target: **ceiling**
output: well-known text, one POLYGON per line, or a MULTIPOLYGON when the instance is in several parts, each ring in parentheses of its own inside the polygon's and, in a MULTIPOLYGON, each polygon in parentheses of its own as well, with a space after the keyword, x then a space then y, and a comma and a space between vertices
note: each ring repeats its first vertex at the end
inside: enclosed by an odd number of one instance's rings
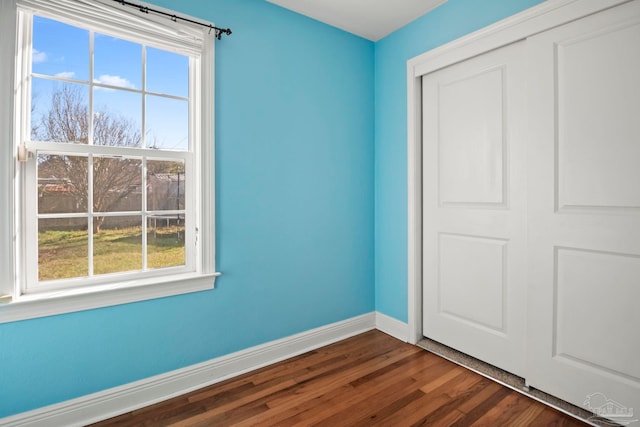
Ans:
POLYGON ((377 41, 447 1, 448 0, 266 0, 272 3, 312 18, 373 41, 377 41))

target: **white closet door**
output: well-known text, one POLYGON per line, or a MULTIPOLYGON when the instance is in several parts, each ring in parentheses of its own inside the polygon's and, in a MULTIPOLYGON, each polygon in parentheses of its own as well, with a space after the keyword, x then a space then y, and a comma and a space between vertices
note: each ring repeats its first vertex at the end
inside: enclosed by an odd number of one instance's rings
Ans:
POLYGON ((519 375, 523 375, 524 367, 526 227, 525 218, 525 164, 523 140, 524 43, 516 43, 423 76, 423 335, 519 375))
POLYGON ((528 332, 529 336, 528 381, 531 385, 575 404, 599 411, 606 417, 626 421, 640 418, 630 416, 630 407, 640 413, 640 1, 634 1, 543 33, 528 40, 529 83, 529 269, 530 279, 528 332))

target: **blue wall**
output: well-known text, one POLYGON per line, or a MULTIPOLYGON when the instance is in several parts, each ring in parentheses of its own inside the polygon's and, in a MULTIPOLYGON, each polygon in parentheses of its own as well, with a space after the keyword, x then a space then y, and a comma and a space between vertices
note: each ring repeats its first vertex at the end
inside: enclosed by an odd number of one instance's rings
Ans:
POLYGON ((375 54, 375 212, 376 219, 375 236, 375 287, 376 310, 402 321, 408 322, 407 227, 407 100, 406 63, 411 58, 537 4, 543 0, 449 0, 445 4, 376 43, 375 54))
POLYGON ((223 272, 213 291, 0 325, 0 417, 55 403, 175 369, 365 313, 374 310, 373 227, 374 44, 259 0, 156 0, 155 4, 231 27, 234 33, 216 44, 216 104, 218 269, 223 272))

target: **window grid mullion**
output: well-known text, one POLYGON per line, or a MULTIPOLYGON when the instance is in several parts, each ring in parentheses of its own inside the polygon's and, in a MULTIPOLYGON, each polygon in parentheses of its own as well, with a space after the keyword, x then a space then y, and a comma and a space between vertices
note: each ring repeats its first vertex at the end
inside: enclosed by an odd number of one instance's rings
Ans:
POLYGON ((141 217, 142 223, 142 258, 143 262, 142 269, 147 271, 148 267, 148 261, 147 256, 148 252, 147 245, 148 244, 147 239, 148 230, 147 221, 147 159, 145 155, 142 160, 141 199, 142 207, 141 205, 142 213, 141 217))
POLYGON ((141 83, 142 81, 141 96, 141 129, 142 147, 147 148, 146 133, 146 52, 147 50, 145 45, 141 45, 142 53, 142 58, 141 56, 142 64, 142 76, 141 83))
MULTIPOLYGON (((94 181, 93 176, 93 154, 88 154, 87 175, 88 182, 87 191, 87 227, 88 245, 87 249, 88 275, 90 277, 94 276, 94 267, 93 256, 94 252, 93 229, 93 185, 94 181)), ((89 32, 89 74, 88 115, 89 113, 87 135, 89 145, 94 145, 94 127, 93 123, 94 117, 93 109, 94 93, 94 89, 93 85, 94 77, 95 32, 91 30, 89 32)))
MULTIPOLYGON (((141 190, 142 214, 142 267, 143 271, 148 269, 147 226, 147 157, 145 156, 142 160, 142 186, 141 190)), ((141 73, 142 73, 141 80, 142 89, 141 100, 141 129, 142 147, 147 148, 146 135, 146 63, 147 65, 146 58, 147 50, 145 44, 141 44, 142 53, 141 58, 142 62, 141 73)))
POLYGON ((94 45, 95 35, 94 31, 89 31, 89 85, 88 104, 89 102, 88 111, 89 116, 88 121, 89 125, 87 130, 88 144, 94 145, 93 140, 93 121, 94 117, 93 110, 93 101, 94 89, 93 85, 94 77, 94 56, 95 52, 94 45))
POLYGON ((93 186, 94 182, 93 175, 93 155, 89 154, 88 158, 87 175, 88 182, 87 191, 87 222, 88 244, 88 252, 87 256, 88 262, 88 276, 90 277, 94 276, 94 264, 93 260, 94 248, 94 241, 93 224, 94 220, 93 213, 93 186))

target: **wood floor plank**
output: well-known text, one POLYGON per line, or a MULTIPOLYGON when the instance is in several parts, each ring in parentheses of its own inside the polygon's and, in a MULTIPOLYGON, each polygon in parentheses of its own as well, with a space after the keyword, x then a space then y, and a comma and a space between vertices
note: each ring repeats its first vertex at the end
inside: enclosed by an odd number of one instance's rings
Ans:
MULTIPOLYGON (((212 419, 220 414, 239 408, 246 404, 248 404, 264 397, 269 396, 276 392, 280 392, 295 386, 297 383, 291 379, 286 381, 279 383, 267 388, 261 387, 261 390, 253 392, 249 394, 230 396, 223 402, 214 401, 210 406, 207 406, 206 412, 190 418, 181 423, 175 423, 176 427, 197 424, 201 421, 206 421, 212 419)), ((200 404, 202 404, 202 400, 197 400, 200 404)))
POLYGON ((457 427, 468 426, 483 416, 509 394, 514 393, 512 390, 501 386, 496 389, 491 395, 487 396, 484 400, 477 402, 478 403, 473 409, 466 413, 466 415, 453 425, 457 427))
MULTIPOLYGON (((340 412, 340 408, 346 408, 353 415, 353 407, 368 400, 382 389, 392 386, 402 390, 413 385, 415 381, 405 376, 419 371, 434 363, 435 360, 426 360, 421 353, 414 353, 396 362, 381 368, 346 385, 290 409, 286 412, 277 415, 283 419, 280 425, 295 425, 299 423, 310 425, 337 414, 338 419, 344 422, 345 418, 340 412)), ((255 426, 267 426, 276 421, 274 417, 259 421, 255 426)))
POLYGON ((468 414, 472 411, 479 405, 492 395, 497 391, 504 387, 497 383, 489 380, 489 383, 480 391, 461 403, 457 408, 460 411, 466 414, 468 414))
POLYGON ((510 426, 513 424, 513 420, 531 404, 530 399, 516 392, 512 392, 499 402, 471 425, 473 427, 489 427, 499 425, 506 425, 510 426))
MULTIPOLYGON (((414 353, 411 349, 405 348, 397 348, 383 355, 383 357, 357 359, 347 365, 341 366, 335 369, 326 371, 312 377, 307 376, 296 378, 299 386, 295 393, 302 399, 314 397, 341 385, 349 383, 380 368, 388 365, 402 359, 408 355, 414 353)), ((268 403, 271 408, 276 408, 282 406, 288 406, 292 404, 291 396, 285 395, 279 395, 270 399, 268 403)))
POLYGON ((428 394, 433 391, 448 383, 452 380, 460 375, 464 374, 467 370, 460 366, 456 366, 449 370, 441 376, 428 383, 420 388, 420 389, 424 394, 428 394))
POLYGON ((390 396, 395 398, 415 389, 414 385, 415 381, 409 378, 398 377, 394 382, 381 389, 369 390, 376 393, 369 394, 366 399, 359 399, 345 402, 346 407, 342 406, 327 414, 326 417, 319 420, 315 420, 311 425, 322 427, 332 427, 338 425, 352 425, 360 420, 373 415, 374 411, 373 408, 379 408, 387 404, 391 401, 390 396))
POLYGON ((380 408, 390 403, 391 397, 398 398, 405 393, 412 391, 429 382, 448 374, 453 365, 447 361, 434 355, 428 355, 433 357, 424 358, 427 367, 416 364, 411 368, 407 368, 380 384, 371 384, 368 391, 356 393, 357 399, 344 400, 334 407, 336 413, 317 425, 331 426, 343 422, 349 425, 373 415, 371 407, 380 408), (402 388, 397 390, 397 379, 410 376, 413 382, 402 388), (359 398, 362 394, 363 399, 359 398))
POLYGON ((421 390, 417 389, 410 393, 397 395, 394 399, 390 399, 390 403, 383 407, 375 410, 367 417, 354 424, 355 427, 379 426, 384 425, 388 426, 395 425, 409 425, 411 422, 411 417, 422 411, 424 407, 428 412, 444 403, 445 399, 428 399, 421 390))
POLYGON ((457 410, 453 410, 451 411, 447 411, 443 417, 437 419, 431 420, 427 417, 423 419, 418 422, 411 425, 411 427, 432 426, 446 427, 452 425, 462 418, 464 415, 463 413, 457 410))
POLYGON ((516 427, 526 426, 533 425, 537 418, 543 411, 546 407, 541 403, 537 402, 528 407, 517 417, 513 421, 513 426, 516 427))
POLYGON ((371 331, 295 357, 158 404, 136 410, 93 425, 98 427, 131 426, 172 426, 176 427, 243 426, 257 427, 318 426, 334 427, 347 426, 490 426, 545 426, 582 427, 586 424, 425 350, 399 341, 379 331, 371 331))
MULTIPOLYGON (((315 378, 307 380, 291 391, 294 393, 279 393, 271 398, 267 398, 267 404, 271 410, 264 416, 269 416, 286 413, 287 410, 322 395, 350 382, 360 377, 370 373, 383 366, 393 363, 408 354, 413 353, 413 351, 407 348, 399 348, 384 355, 384 357, 373 360, 364 361, 355 361, 352 365, 345 369, 333 371, 315 378)), ((262 414, 243 421, 239 426, 252 426, 259 422, 262 414)))
POLYGON ((452 395, 460 399, 464 393, 471 393, 476 389, 472 386, 481 381, 482 377, 475 373, 466 369, 453 369, 428 384, 431 386, 423 386, 418 389, 425 394, 406 405, 400 409, 387 414, 378 413, 375 420, 363 420, 362 426, 366 425, 368 421, 373 421, 371 425, 408 425, 421 424, 426 425, 438 423, 450 412, 455 410, 454 406, 456 402, 452 395))
POLYGON ((491 381, 483 377, 477 378, 476 374, 469 371, 472 374, 457 383, 452 382, 452 388, 447 388, 445 384, 441 389, 434 390, 434 392, 427 395, 430 399, 437 391, 437 395, 447 399, 445 403, 441 405, 433 411, 422 411, 420 419, 411 425, 448 425, 462 418, 465 414, 458 409, 461 403, 485 389, 491 381), (456 412, 460 416, 452 417, 448 417, 451 412, 456 412))
POLYGON ((549 407, 545 407, 545 408, 531 425, 532 426, 538 425, 548 427, 582 427, 586 425, 580 421, 573 418, 565 415, 549 407))

